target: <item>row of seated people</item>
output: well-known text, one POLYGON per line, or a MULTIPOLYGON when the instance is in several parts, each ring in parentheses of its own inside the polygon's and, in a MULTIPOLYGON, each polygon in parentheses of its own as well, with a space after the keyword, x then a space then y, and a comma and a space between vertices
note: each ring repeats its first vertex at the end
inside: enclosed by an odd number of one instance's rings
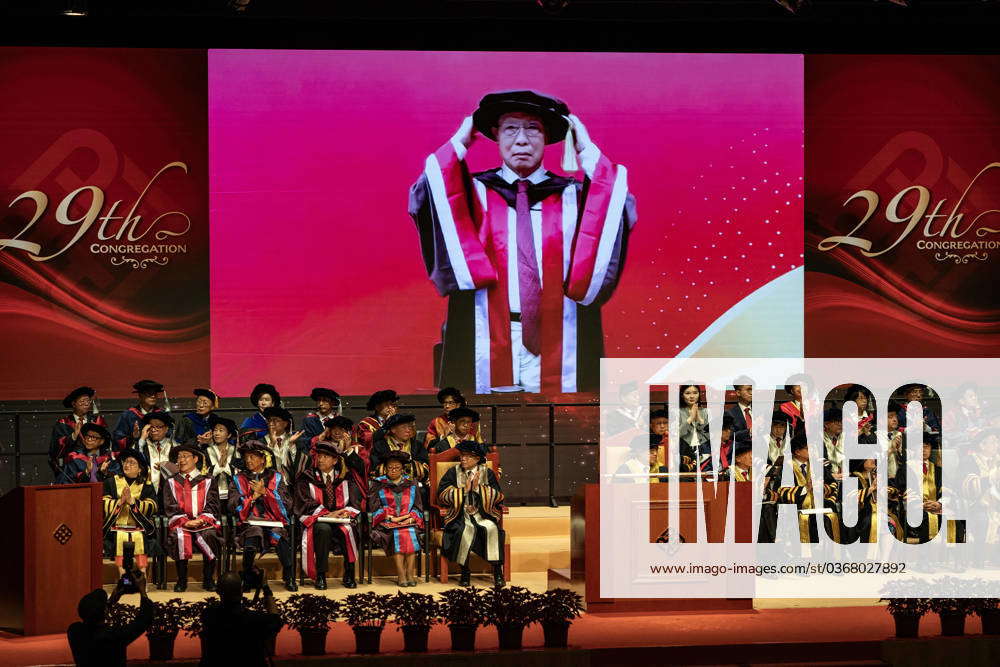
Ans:
MULTIPOLYGON (((344 586, 355 587, 354 563, 358 560, 358 513, 369 512, 373 542, 395 557, 400 585, 414 585, 415 554, 420 551, 428 497, 428 448, 415 438, 414 416, 392 412, 374 432, 370 448, 354 438, 357 428, 343 415, 326 419, 321 433, 302 448, 298 434, 287 435, 292 418, 282 407, 265 407, 269 434, 262 440, 248 440, 238 448, 240 430, 232 420, 210 415, 207 445, 195 438, 180 445, 165 435, 173 424, 169 413, 149 412, 140 420, 139 446, 116 452, 109 444, 112 437, 103 426, 89 422, 80 428, 80 447, 72 452, 59 478, 65 482, 105 481, 106 551, 121 561, 124 543, 131 542, 141 566, 157 548, 153 518, 158 512, 166 523, 166 551, 177 563, 177 591, 186 589, 187 562, 197 550, 205 557, 205 585, 211 588, 219 546, 221 519, 229 515, 235 523, 235 545, 243 550, 243 571, 248 571, 258 553, 277 550, 287 587, 296 589, 288 527, 299 517, 303 566, 319 589, 325 588, 326 557, 331 550, 345 557, 344 586)), ((499 526, 503 497, 498 475, 485 465, 486 445, 476 439, 479 414, 461 406, 449 412, 439 436, 430 442, 430 451, 458 450, 460 461, 440 478, 437 505, 445 510, 441 553, 461 566, 463 585, 469 582, 468 558, 470 551, 493 563, 495 583, 503 585, 503 532, 499 526)))
MULTIPOLYGON (((924 404, 923 460, 916 472, 920 482, 923 516, 920 528, 910 528, 904 520, 906 503, 905 428, 899 424, 905 419, 906 405, 891 401, 888 407, 886 429, 877 429, 869 396, 859 386, 851 386, 843 399, 856 403, 857 415, 844 413, 842 406, 829 408, 823 412, 822 456, 824 485, 822 506, 828 509, 826 523, 835 540, 873 542, 878 523, 871 520, 877 506, 877 476, 874 459, 855 462, 844 470, 844 419, 855 419, 860 444, 880 444, 887 453, 888 526, 899 537, 925 541, 935 536, 940 526, 942 494, 948 491, 942 486, 939 449, 940 421, 924 404), (850 529, 842 523, 843 481, 846 477, 857 477, 858 522, 850 529)), ((755 468, 765 475, 765 501, 795 502, 801 510, 817 509, 812 490, 807 442, 798 387, 786 387, 794 398, 772 413, 765 461, 754 462, 749 428, 753 421, 750 410, 751 386, 736 386, 739 401, 725 411, 717 457, 722 479, 752 482, 755 468), (777 487, 786 439, 790 438, 794 486, 777 487)), ((971 388, 965 386, 958 397, 961 420, 960 454, 953 484, 955 505, 973 506, 987 518, 983 534, 990 543, 1000 542, 1000 435, 971 388)), ((619 481, 666 482, 668 468, 664 463, 670 449, 668 439, 668 414, 664 409, 651 412, 648 435, 638 436, 631 442, 629 458, 615 471, 619 481)), ((711 448, 705 439, 696 451, 682 438, 677 469, 683 479, 695 479, 694 472, 712 470, 711 448)), ((772 541, 777 512, 772 506, 761 523, 761 540, 772 541)), ((690 390, 685 405, 692 423, 707 417, 707 410, 690 408, 699 395, 690 390)), ((816 535, 816 517, 800 513, 801 538, 816 535)), ((923 386, 911 385, 905 388, 905 400, 923 402, 923 386)))
MULTIPOLYGON (((133 393, 137 394, 137 403, 121 412, 113 431, 103 415, 97 412, 96 390, 86 386, 77 387, 64 398, 63 404, 71 413, 58 419, 53 427, 49 445, 49 463, 54 475, 58 479, 72 452, 81 446, 80 435, 82 427, 90 422, 111 430, 110 447, 115 452, 131 447, 143 448, 146 442, 159 442, 163 440, 181 443, 194 439, 203 446, 210 443, 210 419, 220 407, 220 399, 213 390, 202 388, 194 388, 195 404, 194 410, 176 418, 170 412, 163 385, 152 380, 142 380, 133 384, 133 393), (151 428, 145 418, 148 414, 166 412, 171 420, 166 429, 151 428)), ((332 389, 319 387, 312 389, 310 397, 317 407, 302 420, 300 431, 292 433, 293 422, 289 419, 288 430, 279 436, 286 444, 295 434, 300 449, 304 449, 324 433, 327 419, 341 415, 342 403, 340 395, 332 389)), ((371 395, 366 404, 368 415, 353 425, 352 436, 368 450, 373 446, 376 434, 383 426, 386 420, 398 411, 399 397, 394 390, 381 390, 371 395)), ((241 421, 240 429, 262 439, 271 435, 269 409, 282 407, 281 395, 272 384, 260 383, 255 386, 249 397, 255 412, 241 421)), ((454 434, 454 428, 447 419, 448 412, 466 406, 466 400, 458 389, 450 387, 438 391, 437 398, 442 407, 442 413, 431 420, 422 441, 425 449, 454 434)), ((483 442, 478 420, 472 427, 471 438, 483 442)))

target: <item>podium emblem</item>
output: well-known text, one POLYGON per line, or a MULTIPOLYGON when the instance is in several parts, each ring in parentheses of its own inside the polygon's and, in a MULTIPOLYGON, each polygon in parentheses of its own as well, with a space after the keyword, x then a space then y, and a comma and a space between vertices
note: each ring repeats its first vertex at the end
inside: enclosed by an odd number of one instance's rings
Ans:
POLYGON ((72 530, 64 523, 61 523, 57 528, 53 534, 54 539, 62 545, 64 545, 72 538, 73 534, 72 530))

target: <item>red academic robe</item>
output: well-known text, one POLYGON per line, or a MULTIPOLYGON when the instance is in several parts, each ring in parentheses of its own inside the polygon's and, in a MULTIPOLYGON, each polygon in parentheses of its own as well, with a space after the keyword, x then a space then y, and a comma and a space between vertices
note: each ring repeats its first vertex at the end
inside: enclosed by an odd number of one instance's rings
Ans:
MULTIPOLYGON (((449 296, 448 316, 436 381, 439 386, 475 387, 476 393, 489 393, 491 387, 513 386, 513 357, 508 282, 509 230, 514 228, 516 195, 497 169, 471 175, 465 162, 465 148, 450 141, 427 158, 423 174, 410 191, 409 213, 417 225, 426 271, 442 296, 449 296)), ((583 182, 549 173, 546 179, 531 187, 531 205, 540 203, 542 239, 540 313, 541 392, 552 393, 596 390, 599 385, 599 358, 604 355, 600 307, 613 293, 624 265, 629 233, 636 220, 633 197, 628 193, 626 168, 614 164, 593 145, 579 156, 586 176, 583 182)))

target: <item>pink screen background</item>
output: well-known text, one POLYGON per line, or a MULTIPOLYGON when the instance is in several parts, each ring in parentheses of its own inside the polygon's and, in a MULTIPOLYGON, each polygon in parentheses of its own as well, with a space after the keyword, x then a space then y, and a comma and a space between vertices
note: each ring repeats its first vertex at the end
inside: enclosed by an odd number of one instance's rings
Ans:
MULTIPOLYGON (((406 213, 408 189, 419 176, 426 156, 450 137, 487 91, 532 88, 564 98, 605 154, 627 167, 639 217, 631 238, 626 268, 614 297, 603 308, 607 355, 671 357, 744 296, 802 263, 802 191, 803 75, 800 55, 210 51, 209 56, 212 385, 221 395, 243 395, 258 381, 273 382, 284 395, 303 395, 316 385, 332 386, 343 394, 364 394, 387 386, 408 394, 434 391, 431 353, 447 308, 425 275, 414 225, 406 213)), ((500 166, 496 145, 480 137, 467 158, 473 171, 500 166)), ((551 147, 544 164, 560 172, 561 143, 551 147)))

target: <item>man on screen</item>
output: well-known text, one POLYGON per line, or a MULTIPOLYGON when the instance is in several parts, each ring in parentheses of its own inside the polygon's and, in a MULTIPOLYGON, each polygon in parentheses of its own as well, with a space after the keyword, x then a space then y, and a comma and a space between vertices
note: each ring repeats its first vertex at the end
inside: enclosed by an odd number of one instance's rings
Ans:
POLYGON ((590 139, 584 126, 563 101, 528 90, 490 93, 483 98, 474 114, 463 121, 457 133, 426 160, 424 172, 410 191, 409 212, 417 225, 425 266, 440 295, 450 296, 441 357, 435 373, 438 386, 474 387, 477 393, 512 387, 531 392, 555 393, 597 389, 599 380, 599 358, 604 355, 600 306, 611 297, 623 269, 629 233, 636 220, 634 198, 628 193, 625 167, 613 164, 590 139), (565 139, 574 143, 566 158, 577 160, 584 173, 583 181, 549 172, 541 165, 545 146, 565 139), (498 143, 501 167, 471 175, 464 157, 479 133, 498 143))

